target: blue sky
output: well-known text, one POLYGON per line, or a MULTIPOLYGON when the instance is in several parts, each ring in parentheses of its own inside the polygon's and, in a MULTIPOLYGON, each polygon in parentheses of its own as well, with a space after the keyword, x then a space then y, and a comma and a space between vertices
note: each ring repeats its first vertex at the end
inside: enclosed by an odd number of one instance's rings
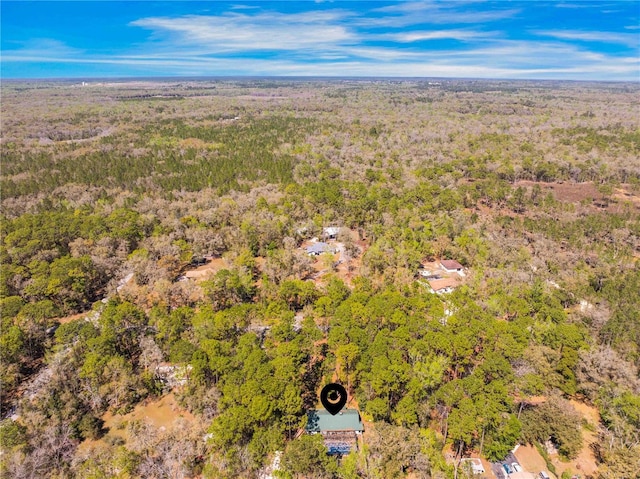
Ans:
POLYGON ((125 2, 105 1, 33 2, 1 0, 1 77, 14 78, 241 75, 258 76, 374 76, 599 80, 640 81, 640 0, 608 1, 532 1, 431 0, 399 2, 375 1, 313 1, 125 2))

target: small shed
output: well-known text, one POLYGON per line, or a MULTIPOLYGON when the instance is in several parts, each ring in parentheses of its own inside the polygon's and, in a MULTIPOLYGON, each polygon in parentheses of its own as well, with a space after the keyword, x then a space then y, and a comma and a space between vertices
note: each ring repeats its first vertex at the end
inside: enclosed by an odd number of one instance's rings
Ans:
POLYGON ((340 227, 331 226, 333 227, 327 227, 323 228, 323 235, 325 239, 336 239, 340 231, 340 227))
POLYGON ((472 475, 480 475, 485 473, 485 469, 480 458, 462 458, 461 461, 461 466, 464 468, 470 467, 470 471, 472 475))
POLYGON ((463 266, 458 262, 454 260, 441 260, 440 262, 441 266, 446 272, 451 273, 455 272, 459 273, 463 272, 463 266))
POLYGON ((330 454, 337 454, 344 455, 349 453, 352 448, 356 445, 357 438, 364 430, 364 426, 362 422, 358 411, 354 409, 345 409, 336 415, 332 415, 324 409, 312 410, 308 412, 306 432, 310 434, 322 434, 326 446, 330 454))

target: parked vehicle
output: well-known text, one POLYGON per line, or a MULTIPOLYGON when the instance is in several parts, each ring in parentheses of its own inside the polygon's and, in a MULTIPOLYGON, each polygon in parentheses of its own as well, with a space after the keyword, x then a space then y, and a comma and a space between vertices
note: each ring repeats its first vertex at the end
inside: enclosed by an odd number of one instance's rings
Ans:
POLYGON ((514 472, 512 468, 509 464, 505 463, 504 465, 503 463, 503 467, 507 474, 510 474, 514 472))
POLYGON ((539 479, 550 479, 550 477, 546 472, 542 471, 539 474, 539 479))
POLYGON ((512 469, 516 472, 520 472, 523 471, 522 467, 516 462, 515 462, 511 464, 512 469))

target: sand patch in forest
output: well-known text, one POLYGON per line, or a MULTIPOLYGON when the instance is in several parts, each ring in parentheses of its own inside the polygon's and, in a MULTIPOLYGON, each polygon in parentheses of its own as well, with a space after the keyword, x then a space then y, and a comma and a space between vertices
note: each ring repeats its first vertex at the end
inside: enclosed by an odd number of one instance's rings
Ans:
POLYGON ((208 260, 207 263, 199 267, 185 270, 183 276, 189 279, 199 282, 208 279, 214 275, 219 271, 223 269, 227 269, 231 266, 222 258, 213 258, 215 259, 208 260))
POLYGON ((99 447, 108 443, 109 438, 119 437, 126 442, 130 440, 129 432, 127 426, 130 423, 134 421, 141 421, 146 423, 159 430, 168 430, 176 426, 179 421, 184 421, 193 422, 195 419, 193 415, 178 405, 174 394, 170 393, 160 398, 152 401, 140 403, 130 412, 124 415, 114 414, 109 411, 101 417, 104 422, 103 429, 108 431, 102 438, 95 440, 86 440, 80 444, 79 449, 83 450, 87 450, 93 447, 99 447))

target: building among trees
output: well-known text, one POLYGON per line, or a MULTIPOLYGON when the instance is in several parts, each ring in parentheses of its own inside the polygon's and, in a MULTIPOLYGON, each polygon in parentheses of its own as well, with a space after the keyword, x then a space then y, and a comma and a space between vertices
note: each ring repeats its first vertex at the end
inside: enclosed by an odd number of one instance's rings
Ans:
POLYGON ((332 254, 334 251, 330 245, 324 242, 317 242, 312 244, 306 248, 307 254, 317 256, 327 252, 332 254))
POLYGON ((338 454, 347 455, 355 445, 357 448, 357 437, 365 430, 358 411, 354 409, 345 409, 336 415, 332 415, 327 411, 322 409, 320 410, 312 410, 308 412, 306 432, 310 434, 320 434, 322 435, 329 454, 338 454))
POLYGON ((332 239, 337 239, 337 237, 340 232, 340 228, 338 227, 333 226, 331 227, 327 227, 323 228, 323 237, 325 240, 332 239))
POLYGON ((448 273, 457 273, 463 276, 463 267, 458 261, 454 260, 440 260, 440 264, 443 270, 448 273))

